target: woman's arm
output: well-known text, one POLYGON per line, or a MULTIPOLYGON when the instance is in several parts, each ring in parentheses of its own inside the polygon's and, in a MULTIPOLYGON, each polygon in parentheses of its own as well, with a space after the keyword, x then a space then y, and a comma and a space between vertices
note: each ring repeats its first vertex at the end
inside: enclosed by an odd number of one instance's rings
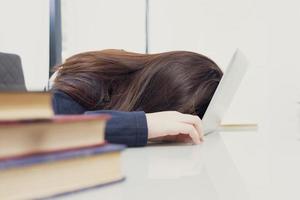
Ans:
POLYGON ((189 142, 199 144, 203 139, 201 124, 201 119, 197 116, 187 114, 183 114, 175 111, 166 111, 146 114, 142 111, 128 112, 124 112, 109 110, 88 111, 82 106, 66 94, 60 91, 53 91, 53 107, 55 114, 109 114, 112 118, 108 121, 105 132, 105 139, 111 143, 116 143, 125 144, 130 147, 141 146, 146 146, 148 139, 152 141, 162 141, 185 142, 189 142))
POLYGON ((89 111, 84 114, 109 114, 112 118, 108 122, 106 126, 106 135, 105 139, 112 143, 116 143, 125 144, 130 147, 143 146, 147 145, 148 135, 147 125, 145 113, 143 111, 131 112, 124 112, 108 110, 98 110, 96 111, 89 111))
POLYGON ((78 103, 65 93, 61 91, 55 90, 56 91, 52 91, 52 104, 54 112, 57 115, 62 115, 79 114, 83 114, 86 110, 85 108, 78 103))
POLYGON ((52 101, 55 114, 109 114, 112 118, 108 121, 105 132, 106 132, 105 137, 106 140, 111 143, 116 143, 125 144, 130 147, 137 146, 143 146, 147 144, 148 134, 146 118, 145 113, 141 111, 137 112, 123 112, 107 110, 88 111, 82 106, 65 93, 60 91, 53 91, 53 96, 52 101))

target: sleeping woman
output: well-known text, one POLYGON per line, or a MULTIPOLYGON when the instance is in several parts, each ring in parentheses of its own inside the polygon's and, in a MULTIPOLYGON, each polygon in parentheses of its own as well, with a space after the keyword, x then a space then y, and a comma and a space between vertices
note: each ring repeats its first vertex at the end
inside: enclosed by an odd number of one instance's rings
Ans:
POLYGON ((215 62, 207 57, 197 53, 185 51, 176 51, 154 54, 141 54, 117 50, 103 50, 80 53, 69 58, 62 64, 56 67, 56 76, 51 89, 53 96, 53 107, 56 114, 109 114, 113 117, 107 124, 105 137, 108 142, 124 144, 131 146, 145 146, 149 141, 174 142, 186 142, 196 144, 202 143, 203 139, 201 120, 223 74, 215 62))

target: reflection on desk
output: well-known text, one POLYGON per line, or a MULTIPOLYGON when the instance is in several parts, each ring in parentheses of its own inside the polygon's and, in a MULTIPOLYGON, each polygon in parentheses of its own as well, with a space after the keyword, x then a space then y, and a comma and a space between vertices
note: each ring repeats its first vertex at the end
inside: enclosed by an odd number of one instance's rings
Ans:
POLYGON ((219 133, 215 133, 208 136, 203 144, 199 145, 150 145, 144 148, 137 148, 127 149, 123 155, 124 172, 127 178, 125 182, 107 187, 92 190, 63 197, 62 199, 102 199, 106 198, 119 200, 134 199, 207 199, 226 199, 230 200, 239 199, 247 199, 247 194, 242 180, 228 153, 219 133))

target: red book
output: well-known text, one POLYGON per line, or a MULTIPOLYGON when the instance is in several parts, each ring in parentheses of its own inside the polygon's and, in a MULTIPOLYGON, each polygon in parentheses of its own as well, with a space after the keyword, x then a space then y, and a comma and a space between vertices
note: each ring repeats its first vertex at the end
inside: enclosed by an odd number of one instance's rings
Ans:
POLYGON ((104 139, 105 126, 107 121, 110 117, 107 115, 69 115, 63 116, 55 116, 49 119, 17 120, 0 120, 0 161, 17 157, 22 157, 30 155, 42 154, 52 152, 65 151, 89 147, 104 144, 105 140, 104 139))

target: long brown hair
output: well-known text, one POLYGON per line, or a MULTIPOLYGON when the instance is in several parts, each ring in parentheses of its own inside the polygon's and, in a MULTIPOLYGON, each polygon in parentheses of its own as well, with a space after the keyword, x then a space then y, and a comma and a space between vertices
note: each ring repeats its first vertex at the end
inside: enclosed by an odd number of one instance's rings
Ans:
POLYGON ((55 79, 53 89, 63 91, 88 110, 105 109, 125 111, 131 111, 142 110, 146 112, 155 112, 167 110, 174 110, 185 113, 193 114, 197 114, 202 117, 222 76, 222 72, 215 62, 205 56, 193 52, 183 51, 175 51, 156 54, 141 54, 128 52, 121 50, 103 50, 81 53, 73 56, 67 59, 65 63, 56 67, 58 73, 55 79))

